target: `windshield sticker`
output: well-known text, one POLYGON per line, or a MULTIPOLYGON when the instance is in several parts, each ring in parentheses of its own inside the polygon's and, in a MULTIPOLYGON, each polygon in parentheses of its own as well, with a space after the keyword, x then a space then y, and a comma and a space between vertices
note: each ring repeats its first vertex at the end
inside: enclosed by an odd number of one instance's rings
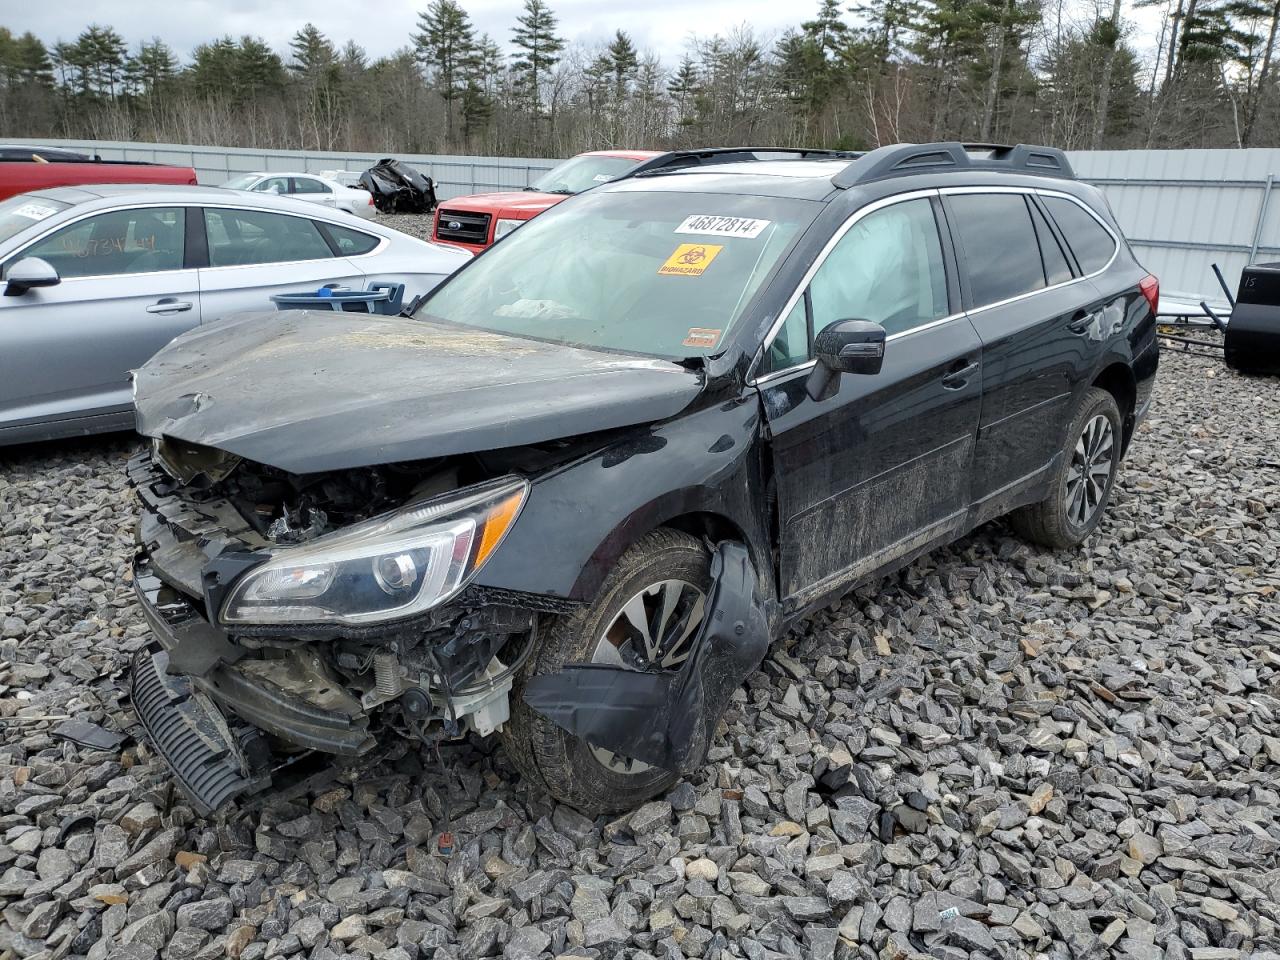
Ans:
POLYGON ((39 221, 43 220, 57 212, 56 208, 51 207, 35 203, 29 203, 13 211, 15 215, 34 220, 39 221))
POLYGON ((701 276, 724 247, 720 245, 686 243, 678 246, 658 271, 659 276, 701 276))
POLYGON ((613 179, 613 177, 609 175, 605 174, 598 174, 593 177, 593 182, 607 182, 613 179))
POLYGON ((680 234, 696 234, 731 237, 755 238, 772 222, 768 220, 710 215, 693 215, 685 219, 673 232, 680 234))
POLYGON ((698 348, 711 348, 716 345, 722 333, 722 329, 696 328, 690 328, 686 337, 682 342, 682 346, 698 348))

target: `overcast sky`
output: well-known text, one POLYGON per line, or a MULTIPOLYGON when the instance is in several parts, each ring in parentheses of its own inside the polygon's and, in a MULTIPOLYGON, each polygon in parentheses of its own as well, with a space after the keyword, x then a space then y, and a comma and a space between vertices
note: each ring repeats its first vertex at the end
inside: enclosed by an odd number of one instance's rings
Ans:
MULTIPOLYGON (((89 22, 113 26, 133 48, 141 41, 157 35, 173 47, 185 61, 196 44, 224 34, 262 36, 274 49, 285 51, 292 36, 308 19, 337 43, 355 39, 374 59, 406 45, 416 28, 417 11, 427 8, 429 0, 175 0, 164 3, 124 0, 111 4, 81 0, 39 3, 4 0, 0 23, 18 33, 30 30, 46 42, 72 39, 89 22)), ((798 7, 771 0, 551 0, 563 37, 590 44, 612 36, 616 28, 626 30, 640 47, 655 50, 667 61, 678 59, 691 32, 707 37, 749 21, 759 34, 777 35, 798 19, 809 19, 809 3, 798 7)), ((509 43, 511 29, 524 0, 461 0, 479 30, 490 34, 505 48, 509 43)))
MULTIPOLYGON (((140 41, 159 36, 185 61, 196 44, 223 35, 259 35, 279 52, 286 52, 290 38, 308 19, 339 44, 353 38, 374 58, 391 53, 407 43, 416 26, 417 11, 427 7, 429 0, 152 0, 119 0, 110 4, 80 0, 41 2, 3 0, 0 23, 18 33, 30 30, 46 42, 71 39, 92 21, 116 28, 134 50, 140 41)), ((764 39, 776 38, 788 27, 810 18, 819 5, 817 0, 550 0, 564 37, 590 45, 611 37, 617 28, 628 32, 640 48, 656 51, 668 65, 678 60, 690 35, 705 37, 748 23, 764 39)), ((479 30, 490 33, 506 50, 514 21, 524 0, 461 0, 479 30)), ((1156 11, 1139 11, 1143 33, 1153 37, 1160 21, 1156 11)), ((1152 45, 1148 36, 1134 37, 1142 54, 1152 45)))

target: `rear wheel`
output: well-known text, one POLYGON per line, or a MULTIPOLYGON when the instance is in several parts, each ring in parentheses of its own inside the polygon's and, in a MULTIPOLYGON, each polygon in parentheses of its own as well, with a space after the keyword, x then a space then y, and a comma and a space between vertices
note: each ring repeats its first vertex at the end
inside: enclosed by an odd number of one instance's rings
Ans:
POLYGON ((1096 529, 1104 513, 1120 463, 1122 424, 1119 408, 1112 394, 1099 388, 1091 388, 1084 396, 1068 429, 1062 456, 1053 476, 1050 494, 1044 500, 1013 512, 1009 519, 1016 532, 1029 541, 1058 549, 1078 546, 1096 529))
POLYGON ((569 663, 605 663, 633 670, 675 671, 684 662, 701 623, 710 582, 708 553, 697 539, 681 532, 661 528, 642 539, 624 554, 590 605, 554 621, 512 692, 511 719, 502 732, 507 755, 526 777, 558 799, 591 814, 631 808, 672 786, 677 775, 616 754, 574 737, 523 703, 523 681, 530 676, 555 673, 569 663))

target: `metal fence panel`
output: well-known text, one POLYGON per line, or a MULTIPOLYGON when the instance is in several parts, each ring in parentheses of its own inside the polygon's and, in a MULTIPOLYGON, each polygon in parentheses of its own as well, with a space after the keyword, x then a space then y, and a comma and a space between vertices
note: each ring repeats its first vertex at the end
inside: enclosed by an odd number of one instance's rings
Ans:
POLYGON ((1144 265, 1161 278, 1163 290, 1196 298, 1220 299, 1222 295, 1210 268, 1216 262, 1234 289, 1242 268, 1250 262, 1280 259, 1280 205, 1272 195, 1273 179, 1280 174, 1280 149, 1253 148, 1242 150, 1184 150, 1080 151, 1068 154, 1079 178, 1097 184, 1104 191, 1127 238, 1144 265))
MULTIPOLYGON (((324 152, 79 140, 43 140, 17 139, 9 142, 55 145, 97 153, 107 160, 135 160, 194 167, 200 184, 219 185, 239 173, 258 171, 277 172, 317 172, 330 169, 364 171, 387 154, 344 152, 324 152)), ((415 166, 436 179, 438 196, 442 200, 479 192, 522 189, 560 161, 552 159, 395 154, 396 158, 415 166)))
MULTIPOLYGON (((1101 187, 1140 261, 1161 279, 1164 291, 1197 298, 1220 296, 1210 265, 1218 262, 1230 284, 1237 284, 1241 268, 1251 261, 1280 260, 1280 200, 1271 196, 1273 178, 1280 179, 1280 149, 1250 149, 1240 150, 1176 150, 1078 151, 1068 154, 1078 176, 1101 187)), ((201 183, 218 185, 238 173, 258 170, 316 172, 328 169, 365 170, 383 156, 375 153, 323 152, 78 140, 17 140, 21 143, 46 143, 97 152, 105 159, 129 159, 193 166, 201 183)), ((396 154, 435 179, 441 201, 472 193, 522 189, 559 161, 552 159, 396 154)))

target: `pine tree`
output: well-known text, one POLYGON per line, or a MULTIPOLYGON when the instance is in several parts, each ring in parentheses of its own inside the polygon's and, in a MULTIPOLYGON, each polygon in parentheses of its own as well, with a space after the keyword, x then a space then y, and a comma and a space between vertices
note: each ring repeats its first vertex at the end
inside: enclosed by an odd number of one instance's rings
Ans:
POLYGON ((700 76, 696 65, 692 57, 686 54, 667 85, 667 92, 675 102, 677 123, 682 126, 692 123, 692 106, 700 85, 700 76))
POLYGON ((620 103, 626 99, 629 86, 634 80, 639 62, 636 49, 628 34, 619 28, 607 49, 607 53, 613 78, 613 96, 615 103, 620 103))
POLYGON ((475 56, 475 42, 474 29, 465 10, 455 0, 433 0, 427 11, 419 14, 419 31, 413 38, 419 57, 429 68, 437 91, 446 103, 446 141, 452 144, 454 128, 454 102, 463 97, 469 85, 468 68, 475 56))
POLYGON ((161 86, 172 82, 177 74, 178 61, 172 50, 159 37, 141 44, 138 54, 130 59, 126 69, 127 80, 134 93, 153 93, 161 86))
POLYGON ((293 59, 288 68, 298 74, 314 74, 332 67, 338 58, 337 52, 331 41, 309 21, 294 36, 290 45, 293 59))
POLYGON ((559 55, 564 47, 564 40, 556 35, 557 19, 548 5, 542 0, 525 0, 524 13, 518 17, 512 32, 512 42, 518 51, 512 65, 535 113, 541 109, 541 96, 542 82, 559 60, 559 55))

